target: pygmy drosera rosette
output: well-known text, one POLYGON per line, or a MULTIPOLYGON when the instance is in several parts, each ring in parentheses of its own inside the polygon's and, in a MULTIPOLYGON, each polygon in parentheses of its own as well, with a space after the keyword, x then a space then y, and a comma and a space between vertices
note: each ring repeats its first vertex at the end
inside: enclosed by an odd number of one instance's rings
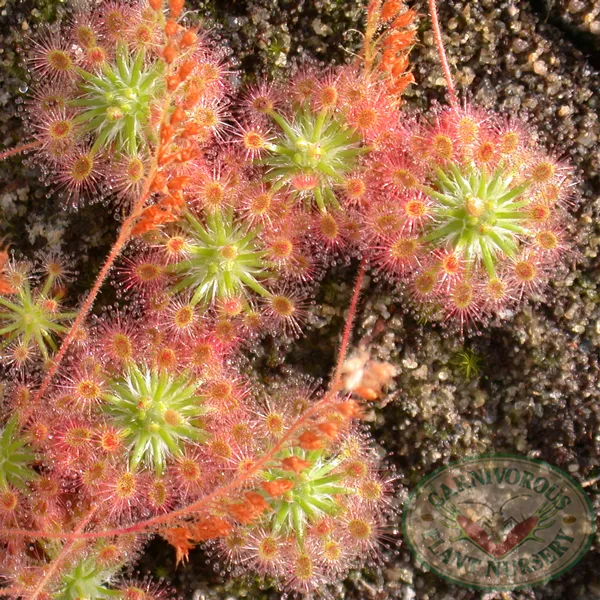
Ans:
POLYGON ((142 463, 147 467, 153 467, 157 475, 161 475, 165 468, 168 457, 175 458, 182 455, 184 443, 197 443, 205 441, 209 434, 201 427, 200 418, 206 412, 202 399, 197 393, 199 382, 185 373, 175 375, 165 370, 160 370, 132 363, 125 366, 123 375, 105 386, 106 391, 102 394, 103 410, 110 418, 110 423, 121 429, 123 441, 130 449, 129 467, 134 471, 142 463))
MULTIPOLYGON (((343 578, 348 570, 367 559, 377 559, 382 526, 389 508, 387 499, 388 485, 377 473, 375 459, 370 453, 362 436, 347 429, 347 410, 356 410, 356 405, 352 401, 333 404, 333 409, 319 416, 284 449, 277 453, 257 478, 258 482, 243 494, 242 502, 230 502, 225 510, 239 523, 220 543, 220 547, 228 556, 236 573, 241 565, 252 565, 255 570, 267 578, 274 577, 285 580, 286 587, 297 592, 310 593, 336 579, 343 578)), ((271 438, 277 430, 272 428, 273 418, 279 412, 273 405, 263 418, 267 437, 271 438)), ((292 412, 296 403, 311 402, 298 390, 288 390, 290 401, 285 408, 292 412)))
POLYGON ((569 244, 565 230, 570 217, 564 208, 572 187, 570 167, 544 152, 526 126, 471 107, 443 109, 430 124, 422 118, 407 125, 395 145, 372 158, 381 177, 382 189, 374 198, 365 218, 369 239, 367 250, 376 268, 390 278, 407 286, 418 308, 440 309, 442 318, 459 322, 461 328, 470 323, 477 323, 543 290, 549 275, 564 263, 569 244))
MULTIPOLYGON (((251 214, 238 206, 248 191, 246 183, 231 185, 227 192, 227 202, 213 206, 199 206, 198 195, 191 194, 190 199, 197 206, 185 210, 183 215, 172 227, 157 235, 152 242, 156 250, 155 265, 165 276, 164 288, 167 293, 185 297, 190 306, 203 310, 212 309, 229 318, 259 319, 258 329, 284 331, 297 335, 303 316, 302 301, 306 284, 312 282, 314 272, 308 253, 306 219, 299 219, 289 207, 279 206, 271 211, 270 218, 263 223, 254 221, 251 214)), ((220 190, 219 197, 226 192, 220 190)))
POLYGON ((356 173, 360 173, 362 168, 361 158, 388 135, 390 122, 397 108, 396 103, 386 96, 384 82, 376 80, 366 83, 354 69, 347 68, 338 72, 332 72, 320 76, 313 71, 299 72, 289 89, 276 91, 264 85, 248 94, 247 105, 251 120, 240 135, 241 143, 249 154, 259 157, 256 163, 264 168, 264 177, 271 185, 274 191, 285 190, 307 211, 317 208, 321 213, 339 210, 344 204, 344 191, 351 189, 356 181, 363 185, 356 173))
POLYGON ((181 27, 162 10, 155 10, 143 2, 121 3, 110 2, 96 6, 75 5, 66 22, 44 29, 31 38, 28 59, 31 77, 31 96, 26 102, 27 120, 38 147, 43 172, 75 205, 83 198, 115 194, 122 200, 135 200, 150 169, 151 159, 158 146, 171 140, 161 128, 161 111, 165 103, 173 102, 171 125, 184 123, 187 145, 197 147, 209 143, 215 130, 221 124, 217 118, 224 85, 223 72, 211 51, 201 46, 195 32, 181 27))
POLYGON ((271 265, 267 262, 265 250, 261 247, 256 228, 252 229, 242 221, 235 221, 232 207, 225 210, 205 211, 203 223, 189 211, 185 213, 184 231, 186 236, 184 259, 169 265, 168 270, 177 276, 179 280, 171 287, 171 292, 190 291, 192 295, 191 303, 209 306, 219 300, 244 297, 248 290, 267 298, 271 293, 260 283, 270 276, 271 265))
POLYGON ((91 153, 110 147, 117 153, 124 153, 130 157, 135 157, 138 152, 138 147, 146 145, 155 134, 150 126, 150 115, 152 104, 162 92, 160 88, 164 85, 161 75, 165 65, 158 61, 147 65, 144 50, 139 50, 132 55, 124 45, 118 45, 115 52, 115 64, 104 63, 98 75, 78 68, 75 72, 82 78, 76 99, 69 102, 67 106, 79 109, 77 116, 73 118, 74 127, 80 128, 80 134, 95 133, 91 153))
POLYGON ((24 490, 29 482, 33 481, 38 476, 33 467, 36 458, 35 454, 24 437, 18 433, 19 426, 18 415, 14 414, 0 431, 0 491, 6 490, 11 486, 15 488, 24 490))
POLYGON ((77 312, 64 312, 61 308, 61 296, 65 293, 56 286, 63 278, 64 268, 59 261, 51 261, 45 267, 45 279, 38 285, 31 266, 23 262, 11 262, 4 270, 4 275, 11 287, 11 294, 0 295, 0 347, 6 364, 16 369, 23 369, 32 361, 37 354, 46 360, 57 350, 57 337, 68 331, 68 322, 77 316, 77 312))

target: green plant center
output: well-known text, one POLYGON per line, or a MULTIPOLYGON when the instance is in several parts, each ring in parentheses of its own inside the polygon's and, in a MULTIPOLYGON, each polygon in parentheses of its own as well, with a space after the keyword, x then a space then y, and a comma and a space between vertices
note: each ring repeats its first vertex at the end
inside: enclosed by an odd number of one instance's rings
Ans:
POLYGON ((198 385, 185 374, 173 375, 168 372, 155 370, 133 364, 128 366, 122 378, 113 381, 108 387, 109 391, 103 394, 104 406, 105 411, 124 432, 125 441, 131 448, 130 468, 134 469, 141 463, 154 466, 157 473, 162 473, 167 458, 181 455, 183 444, 187 442, 197 442, 206 440, 206 433, 199 424, 199 418, 205 411, 202 405, 202 398, 195 393, 198 385))
POLYGON ((194 305, 198 303, 209 304, 216 299, 224 299, 245 296, 250 290, 264 297, 270 297, 270 293, 260 284, 260 280, 268 277, 269 264, 265 258, 265 252, 258 247, 257 231, 236 222, 231 211, 216 210, 206 214, 205 224, 189 213, 186 215, 188 223, 187 233, 191 236, 186 245, 187 251, 185 259, 170 268, 179 276, 179 280, 173 288, 175 292, 185 289, 196 289, 189 304, 194 305))
POLYGON ((114 592, 107 587, 106 581, 113 573, 111 569, 105 569, 98 565, 96 561, 92 559, 83 559, 69 570, 62 575, 61 581, 60 598, 64 600, 80 600, 84 598, 92 600, 97 600, 114 597, 114 592))
POLYGON ((294 120, 289 122, 282 116, 274 111, 267 112, 281 129, 282 133, 263 160, 268 169, 266 177, 273 182, 273 190, 286 186, 293 193, 299 194, 306 198, 306 203, 310 206, 312 198, 323 213, 330 207, 339 208, 339 204, 333 191, 344 183, 344 176, 356 168, 361 152, 361 139, 358 133, 346 125, 343 118, 332 111, 324 110, 317 113, 306 107, 296 113, 294 120))
POLYGON ((301 545, 308 525, 316 522, 324 517, 336 515, 340 509, 338 499, 354 491, 343 484, 344 474, 335 471, 340 461, 335 458, 329 460, 323 452, 317 452, 307 453, 303 451, 296 451, 294 456, 302 460, 310 458, 308 467, 299 473, 274 469, 268 470, 265 477, 269 480, 276 480, 282 478, 294 484, 279 497, 271 498, 271 504, 275 513, 273 524, 274 532, 282 531, 284 533, 293 532, 301 545))
POLYGON ((94 151, 111 145, 120 152, 124 150, 131 155, 136 154, 145 134, 148 134, 148 123, 152 104, 161 89, 161 73, 160 62, 148 67, 144 63, 144 53, 140 50, 134 57, 125 47, 118 47, 115 64, 103 63, 101 72, 95 75, 79 68, 78 73, 81 77, 78 98, 70 102, 73 106, 83 109, 75 120, 85 132, 95 133, 94 151))
POLYGON ((490 174, 485 171, 474 168, 463 168, 451 163, 444 170, 438 169, 436 182, 427 192, 439 201, 432 212, 433 222, 427 234, 421 240, 425 242, 439 242, 464 256, 467 261, 474 260, 483 262, 490 277, 495 277, 495 263, 503 258, 512 257, 516 254, 518 236, 525 233, 528 215, 524 210, 528 201, 522 198, 529 186, 529 182, 515 184, 513 175, 500 168, 495 172, 490 174))

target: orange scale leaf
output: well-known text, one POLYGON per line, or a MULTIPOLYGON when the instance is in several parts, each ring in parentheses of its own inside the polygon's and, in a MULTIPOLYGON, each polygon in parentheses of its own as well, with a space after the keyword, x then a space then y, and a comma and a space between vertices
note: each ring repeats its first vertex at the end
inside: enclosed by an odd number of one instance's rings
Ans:
POLYGON ((282 466, 285 470, 289 470, 298 473, 299 473, 313 464, 309 461, 301 459, 295 456, 284 458, 281 462, 282 466))
POLYGON ((320 437, 314 431, 307 430, 303 434, 299 436, 299 444, 302 449, 307 451, 320 449, 322 446, 322 441, 320 437))
POLYGON ((210 516, 198 520, 192 527, 193 535, 193 539, 198 542, 223 537, 229 534, 232 528, 232 526, 223 518, 214 516, 210 516))
POLYGON ((192 532, 186 527, 177 527, 164 530, 161 534, 166 540, 170 544, 175 548, 176 554, 176 564, 177 566, 182 562, 186 562, 189 558, 189 552, 194 546, 192 541, 193 537, 192 532))
POLYGON ((265 482, 261 482, 261 485, 266 492, 273 497, 281 496, 294 487, 294 483, 292 481, 283 479, 271 481, 265 482))

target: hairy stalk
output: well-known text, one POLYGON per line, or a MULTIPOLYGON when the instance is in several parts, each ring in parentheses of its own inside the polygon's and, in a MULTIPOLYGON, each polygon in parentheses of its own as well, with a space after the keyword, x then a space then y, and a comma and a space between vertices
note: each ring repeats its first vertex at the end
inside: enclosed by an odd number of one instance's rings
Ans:
MULTIPOLYGON (((121 227, 117 238, 101 270, 98 275, 92 288, 78 314, 45 376, 34 398, 34 404, 40 400, 50 384, 76 335, 79 328, 92 308, 96 298, 111 268, 130 238, 131 232, 136 220, 142 213, 150 194, 150 187, 157 170, 158 157, 162 146, 158 144, 152 161, 152 165, 139 198, 133 206, 130 214, 124 221, 121 227)), ((165 100, 162 113, 161 124, 165 122, 171 102, 170 93, 165 100)))
POLYGON ((351 336, 367 261, 363 258, 360 264, 337 358, 337 364, 332 384, 330 389, 323 398, 301 416, 290 427, 277 443, 252 466, 227 484, 204 496, 192 504, 171 512, 138 522, 128 527, 95 532, 69 534, 16 529, 10 529, 0 530, 0 535, 11 536, 39 537, 49 539, 64 539, 70 541, 80 539, 92 539, 119 535, 144 533, 149 529, 199 511, 216 500, 223 497, 241 486, 255 475, 277 455, 293 437, 299 429, 333 402, 336 397, 337 385, 341 376, 341 367, 344 361, 351 336))
POLYGON ((37 141, 22 145, 0 153, 0 161, 4 160, 7 158, 38 148, 43 144, 39 141, 37 141))
POLYGON ((429 0, 429 8, 436 47, 447 85, 450 104, 455 107, 458 103, 455 86, 453 80, 446 53, 442 38, 441 28, 439 23, 436 0, 429 0))
MULTIPOLYGON (((29 600, 36 600, 54 575, 61 564, 73 550, 77 538, 73 538, 73 539, 66 541, 65 544, 58 555, 54 558, 33 592, 29 600)), ((74 533, 75 535, 79 533, 85 528, 96 512, 97 507, 91 509, 83 520, 79 524, 74 533)))
POLYGON ((370 74, 375 56, 373 40, 377 32, 377 28, 381 12, 382 0, 371 0, 367 10, 367 20, 366 24, 362 50, 363 66, 363 70, 365 74, 370 74))
POLYGON ((356 280, 345 326, 339 351, 338 352, 337 363, 333 378, 329 389, 337 390, 341 377, 343 364, 345 360, 352 333, 358 303, 362 284, 366 267, 366 259, 362 258, 359 268, 356 280))
POLYGON ((50 384, 76 335, 79 328, 90 311, 99 292, 110 270, 129 239, 131 231, 136 219, 140 216, 149 195, 149 187, 156 170, 154 167, 150 173, 147 179, 142 193, 132 209, 131 214, 126 218, 121 227, 117 238, 92 288, 78 314, 45 376, 43 381, 34 398, 34 404, 40 400, 50 384))

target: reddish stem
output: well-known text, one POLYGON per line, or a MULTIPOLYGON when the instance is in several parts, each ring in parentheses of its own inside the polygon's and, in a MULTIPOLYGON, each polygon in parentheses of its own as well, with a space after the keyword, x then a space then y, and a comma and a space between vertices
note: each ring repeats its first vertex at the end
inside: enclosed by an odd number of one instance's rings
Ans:
POLYGON ((35 141, 27 144, 22 145, 0 153, 0 161, 15 155, 40 147, 43 144, 39 141, 35 141))
MULTIPOLYGON (((58 569, 63 561, 67 558, 69 554, 73 551, 76 538, 72 539, 74 540, 67 541, 57 556, 54 558, 45 571, 43 576, 37 585, 30 597, 29 600, 36 600, 58 569)), ((92 508, 79 524, 74 533, 76 534, 82 531, 93 517, 97 509, 98 508, 92 508)))
MULTIPOLYGON (((133 206, 130 215, 126 218, 121 227, 117 238, 95 282, 62 344, 59 351, 53 360, 33 400, 33 404, 38 403, 49 386, 65 356, 68 349, 77 335, 78 330, 91 309, 98 294, 111 268, 130 238, 131 232, 136 220, 142 213, 150 194, 150 187, 157 170, 158 157, 162 148, 159 143, 155 152, 151 167, 140 196, 133 206)), ((171 102, 170 93, 165 100, 161 121, 161 125, 165 122, 171 102)))
POLYGON ((63 340, 59 351, 53 359, 52 363, 34 397, 33 404, 38 403, 46 391, 58 369, 67 351, 77 334, 79 328, 90 311, 99 292, 112 266, 129 239, 135 220, 140 216, 149 195, 149 187, 155 171, 152 171, 146 181, 145 187, 140 197, 134 206, 131 213, 123 223, 120 229, 119 234, 91 290, 81 308, 67 335, 63 340))
POLYGON ((343 364, 345 360, 352 332, 358 303, 366 265, 366 259, 363 258, 360 264, 347 317, 340 347, 338 352, 337 363, 333 378, 329 389, 336 389, 340 381, 341 377, 343 364))
POLYGON ((368 76, 370 75, 374 59, 374 48, 373 39, 376 33, 381 11, 381 0, 371 0, 367 8, 367 15, 362 52, 363 72, 368 76))
POLYGON ((453 80, 446 53, 442 38, 441 28, 439 23, 437 9, 436 0, 429 0, 429 8, 433 32, 439 58, 447 85, 450 104, 455 107, 458 103, 455 86, 453 80))

